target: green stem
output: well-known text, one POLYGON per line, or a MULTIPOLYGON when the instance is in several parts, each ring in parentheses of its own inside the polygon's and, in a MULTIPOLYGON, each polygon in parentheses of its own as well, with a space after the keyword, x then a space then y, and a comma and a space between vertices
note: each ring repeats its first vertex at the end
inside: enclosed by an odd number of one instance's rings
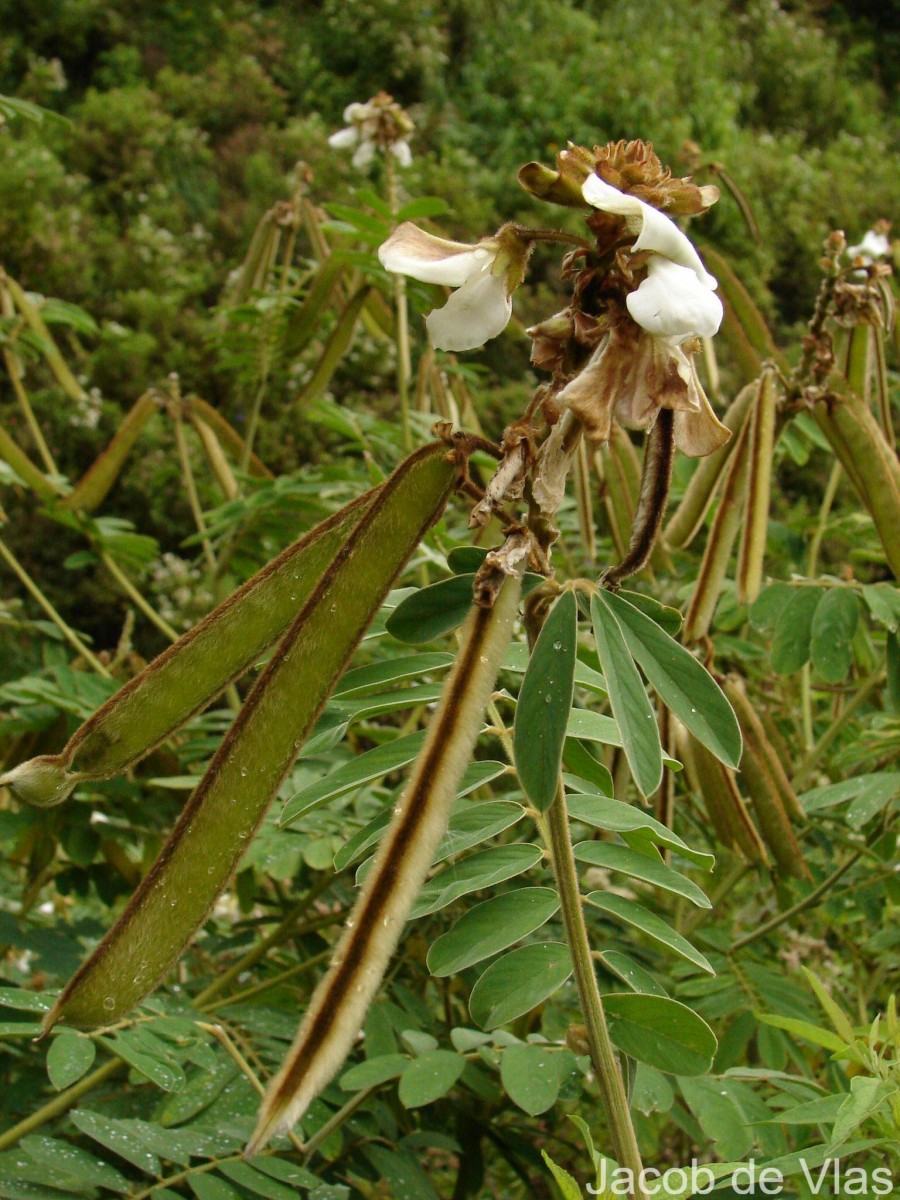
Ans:
POLYGON ((630 1171, 635 1184, 634 1195, 645 1197, 641 1182, 642 1162, 633 1125, 625 1086, 609 1033, 595 972, 583 910, 563 787, 560 781, 556 797, 545 816, 539 822, 549 847, 561 902, 562 920, 571 954, 582 1013, 584 1017, 591 1059, 600 1089, 610 1129, 614 1153, 618 1164, 630 1171))
POLYGON ((83 657, 95 671, 103 677, 109 679, 111 675, 107 668, 94 655, 51 603, 2 540, 0 538, 0 554, 7 563, 29 593, 33 597, 79 655, 83 657))
POLYGON ((313 968, 323 962, 329 960, 332 955, 332 948, 328 948, 317 955, 279 973, 262 982, 217 1002, 208 1003, 203 1007, 206 1011, 216 1008, 240 1003, 257 996, 313 968))
MULTIPOLYGON (((174 421, 176 442, 189 502, 196 526, 200 535, 203 550, 211 578, 215 578, 217 567, 215 555, 208 534, 190 461, 184 430, 184 424, 181 415, 176 413, 174 421)), ((249 434, 244 448, 250 444, 249 434)))
POLYGON ((67 1111, 83 1096, 105 1081, 126 1065, 120 1058, 113 1058, 55 1097, 28 1117, 0 1135, 0 1152, 15 1144, 23 1137, 33 1132, 51 1120, 67 1111))
POLYGON ((831 724, 826 732, 801 761, 792 779, 793 786, 798 789, 805 783, 811 771, 829 749, 847 722, 882 682, 885 664, 881 663, 862 684, 852 699, 846 704, 839 715, 831 724))
POLYGON ((241 473, 247 473, 251 459, 255 439, 261 414, 262 405, 267 391, 268 369, 265 365, 262 375, 254 400, 242 448, 238 466, 241 473))
POLYGON ((329 1118, 310 1138, 305 1144, 304 1165, 308 1164, 318 1147, 337 1129, 383 1085, 377 1084, 360 1091, 329 1118))
POLYGON ((732 954, 770 932, 818 902, 855 863, 863 855, 861 850, 853 853, 830 875, 805 897, 786 910, 777 914, 733 943, 727 953, 732 954))
MULTIPOLYGON (((412 448, 412 441, 409 412, 409 381, 411 373, 410 347, 406 285, 405 276, 394 275, 394 297, 396 317, 396 378, 401 411, 401 420, 404 448, 409 452, 412 448)), ((385 156, 385 171, 388 204, 392 215, 396 215, 398 207, 396 172, 393 156, 389 152, 385 156)))
MULTIPOLYGON (((195 1007, 201 1008, 214 996, 245 971, 254 965, 272 948, 282 943, 288 936, 299 919, 309 908, 319 896, 331 886, 332 878, 326 875, 323 879, 292 907, 275 928, 229 968, 217 977, 201 992, 193 1000, 195 1007)), ((340 918, 329 913, 322 923, 340 918)))
POLYGON ((51 476, 58 476, 59 472, 48 447, 35 415, 25 388, 22 384, 19 374, 19 365, 15 357, 8 351, 4 351, 4 359, 12 386, 40 456, 44 463, 46 469, 51 476))
POLYGON ((161 615, 157 613, 110 555, 105 551, 100 551, 100 557, 103 564, 126 594, 140 611, 168 638, 172 641, 177 641, 180 635, 161 615))

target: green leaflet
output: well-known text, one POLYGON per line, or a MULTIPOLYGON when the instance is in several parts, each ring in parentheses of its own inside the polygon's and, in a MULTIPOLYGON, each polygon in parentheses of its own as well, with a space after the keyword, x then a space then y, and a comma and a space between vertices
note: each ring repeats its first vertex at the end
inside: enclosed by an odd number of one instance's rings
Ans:
POLYGON ((577 608, 574 593, 566 590, 559 598, 547 617, 534 646, 519 694, 514 725, 514 754, 516 768, 523 790, 541 813, 548 809, 558 791, 561 758, 568 720, 573 701, 577 630, 577 608))
POLYGON ((351 530, 369 513, 379 494, 374 490, 339 511, 289 547, 108 699, 74 734, 60 755, 38 758, 15 769, 24 782, 28 768, 52 776, 54 804, 63 799, 80 779, 106 778, 119 773, 152 750, 258 658, 287 627, 306 602, 351 530))
POLYGON ((427 955, 427 964, 432 975, 439 977, 453 975, 507 948, 532 933, 548 921, 559 908, 559 899, 554 888, 526 888, 509 892, 485 901, 464 913, 449 931, 440 936, 432 945, 427 955))
POLYGON ((488 1030, 507 1024, 536 1007, 561 987, 572 973, 572 965, 567 945, 557 942, 541 942, 520 947, 491 964, 475 984, 470 997, 469 1006, 472 1019, 483 1028, 488 1030))
POLYGON ((662 780, 662 750, 657 722, 644 685, 625 640, 622 630, 605 594, 601 592, 591 598, 591 614, 595 640, 602 670, 606 679, 611 708, 622 737, 623 746, 635 783, 643 796, 650 796, 657 790, 662 780))
POLYGON ((813 665, 825 681, 832 683, 842 682, 849 671, 853 658, 852 641, 859 623, 859 603, 856 593, 852 589, 835 587, 827 590, 816 607, 812 617, 810 633, 810 652, 813 665))
POLYGON ((610 1022, 610 1035, 614 1043, 630 1057, 669 1073, 685 1076, 703 1075, 710 1069, 717 1046, 715 1035, 706 1022, 685 1005, 666 997, 643 994, 616 994, 603 996, 604 1007, 610 1022))
POLYGON ((441 444, 433 444, 409 457, 385 484, 313 592, 250 693, 240 713, 186 807, 160 855, 115 926, 72 980, 45 1021, 46 1029, 60 1020, 87 1027, 114 1022, 147 995, 175 962, 227 882, 357 644, 408 557, 444 505, 457 470, 441 444))
POLYGON ((608 592, 606 599, 616 616, 629 649, 663 702, 683 723, 693 735, 727 766, 737 768, 741 757, 742 743, 740 728, 730 704, 720 688, 699 661, 648 617, 619 596, 608 592))

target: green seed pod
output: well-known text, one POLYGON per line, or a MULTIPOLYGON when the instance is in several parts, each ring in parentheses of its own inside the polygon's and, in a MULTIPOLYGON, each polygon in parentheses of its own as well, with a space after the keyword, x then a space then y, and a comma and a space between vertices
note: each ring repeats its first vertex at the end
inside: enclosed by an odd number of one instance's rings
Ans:
MULTIPOLYGON (((707 513, 725 472, 725 467, 740 439, 734 436, 729 441, 711 454, 699 460, 681 501, 668 522, 664 534, 666 543, 672 548, 682 548, 689 545, 702 527, 707 513)), ((743 427, 757 392, 758 386, 755 382, 744 387, 723 415, 723 422, 734 434, 738 434, 743 427)))
POLYGON ((726 477, 719 506, 712 523, 693 594, 685 618, 683 637, 686 642, 699 640, 707 635, 726 575, 733 547, 739 531, 743 508, 749 464, 748 446, 750 425, 745 423, 726 477))
POLYGON ((736 576, 737 592, 740 603, 750 605, 757 597, 761 587, 771 496, 772 462, 775 438, 777 391, 777 378, 773 370, 767 369, 762 374, 753 411, 750 435, 746 509, 738 555, 736 576))
POLYGON ((158 411, 159 402, 154 391, 148 391, 138 399, 123 419, 119 428, 109 443, 62 502, 63 506, 75 512, 92 512, 101 505, 118 478, 130 453, 142 431, 152 416, 158 411))
MULTIPOLYGON (((282 634, 312 591, 351 530, 362 520, 373 504, 378 491, 372 491, 348 505, 290 546, 115 693, 74 734, 58 756, 41 756, 45 770, 51 763, 75 785, 81 781, 115 776, 150 752, 247 668, 282 634)), ((22 799, 33 804, 19 784, 28 778, 24 764, 2 780, 22 799)))
POLYGON ((257 681, 157 859, 118 921, 75 975, 43 1023, 47 1033, 58 1021, 89 1028, 118 1020, 155 988, 197 931, 234 870, 349 659, 400 570, 428 528, 440 514, 459 471, 442 445, 434 443, 406 459, 379 491, 321 579, 257 681))

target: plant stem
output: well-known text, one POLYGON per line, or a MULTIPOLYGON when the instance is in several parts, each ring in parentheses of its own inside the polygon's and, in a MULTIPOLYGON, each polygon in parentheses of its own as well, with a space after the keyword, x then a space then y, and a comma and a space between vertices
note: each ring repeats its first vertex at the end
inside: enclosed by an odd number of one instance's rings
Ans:
POLYGON ((61 1115, 74 1105, 79 1099, 125 1066, 123 1060, 115 1057, 85 1076, 69 1088, 59 1094, 28 1117, 0 1135, 0 1151, 5 1150, 52 1119, 61 1115))
POLYGON ((845 706, 820 739, 809 751, 800 763, 791 781, 795 788, 802 786, 817 763, 828 750, 846 723, 882 681, 884 673, 884 666, 882 662, 861 685, 854 696, 845 706))
POLYGON ((101 551, 100 557, 103 564, 126 594, 146 617, 167 637, 173 642, 178 640, 179 634, 161 615, 157 613, 110 555, 105 551, 101 551))
POLYGON ((29 593, 37 602, 78 654, 82 656, 97 673, 107 679, 111 678, 110 672, 90 650, 74 630, 70 627, 2 540, 0 538, 0 554, 7 563, 29 593))
MULTIPOLYGON (((201 992, 195 997, 193 1003, 195 1007, 201 1008, 215 995, 231 982, 261 959, 272 947, 282 943, 290 933, 299 919, 322 893, 331 886, 332 880, 329 875, 322 880, 294 905, 273 930, 261 940, 228 969, 219 975, 201 992)), ((334 916, 334 921, 339 920, 340 916, 334 916)))
MULTIPOLYGON (((411 374, 410 348, 406 286, 406 278, 401 275, 394 275, 394 298, 396 318, 396 378, 401 411, 401 420, 404 448, 409 452, 412 448, 412 440, 409 413, 409 382, 411 374)), ((398 212, 398 203, 395 162, 392 155, 388 152, 385 156, 385 169, 387 198, 392 216, 398 212)))
POLYGON ((862 850, 853 853, 830 875, 805 897, 786 910, 777 914, 770 919, 737 940, 729 947, 728 954, 732 954, 778 927, 813 905, 849 870, 862 855, 862 850))
POLYGON ((610 1128, 614 1153, 618 1164, 631 1172, 636 1197, 645 1196, 641 1183, 642 1164, 623 1079, 610 1037, 594 968, 583 910, 563 787, 560 781, 556 797, 540 823, 548 844, 561 901, 562 919, 572 958, 581 1009, 584 1016, 591 1059, 600 1089, 610 1128))
POLYGON ((233 995, 224 998, 217 1002, 208 1003, 203 1007, 207 1010, 239 1003, 255 997, 274 987, 279 985, 317 966, 321 963, 329 960, 332 954, 332 948, 328 948, 320 953, 257 984, 233 995))
POLYGON ((318 1147, 360 1107, 365 1103, 374 1092, 384 1085, 376 1084, 359 1092, 331 1116, 310 1138, 304 1145, 305 1154, 304 1165, 308 1164, 318 1147))
MULTIPOLYGON (((193 472, 190 462, 187 444, 184 432, 184 424, 180 413, 176 412, 174 419, 176 442, 191 510, 200 536, 203 550, 211 578, 215 578, 217 567, 215 555, 208 534, 200 503, 193 472)), ((244 447, 250 444, 249 435, 244 447)))

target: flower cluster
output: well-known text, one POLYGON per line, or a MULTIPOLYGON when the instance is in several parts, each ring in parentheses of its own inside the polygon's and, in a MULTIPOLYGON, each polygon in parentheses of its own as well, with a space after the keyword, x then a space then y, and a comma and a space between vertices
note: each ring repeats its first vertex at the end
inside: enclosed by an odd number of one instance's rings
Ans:
POLYGON ((729 439, 729 431, 716 419, 700 384, 693 360, 702 340, 716 334, 724 315, 715 280, 706 270, 692 242, 663 208, 680 215, 700 213, 718 198, 718 191, 671 177, 647 143, 620 142, 592 151, 570 145, 559 157, 556 170, 531 163, 519 173, 524 187, 549 202, 585 209, 592 240, 511 225, 473 245, 447 241, 404 222, 378 251, 385 269, 456 289, 445 305, 428 315, 427 324, 435 346, 447 350, 474 349, 504 331, 512 312, 511 294, 522 280, 530 251, 538 241, 567 242, 574 247, 564 262, 564 277, 573 279, 573 297, 566 309, 528 331, 533 340, 532 362, 553 374, 549 394, 557 407, 577 415, 591 441, 607 440, 613 415, 628 428, 651 428, 660 409, 673 409, 675 446, 690 455, 706 455, 729 439))
POLYGON ((343 118, 347 125, 329 137, 329 144, 335 148, 354 150, 352 161, 356 169, 363 170, 370 165, 378 153, 391 154, 400 166, 408 167, 412 160, 408 139, 415 128, 406 111, 386 93, 380 93, 365 103, 351 103, 344 111, 343 118))

